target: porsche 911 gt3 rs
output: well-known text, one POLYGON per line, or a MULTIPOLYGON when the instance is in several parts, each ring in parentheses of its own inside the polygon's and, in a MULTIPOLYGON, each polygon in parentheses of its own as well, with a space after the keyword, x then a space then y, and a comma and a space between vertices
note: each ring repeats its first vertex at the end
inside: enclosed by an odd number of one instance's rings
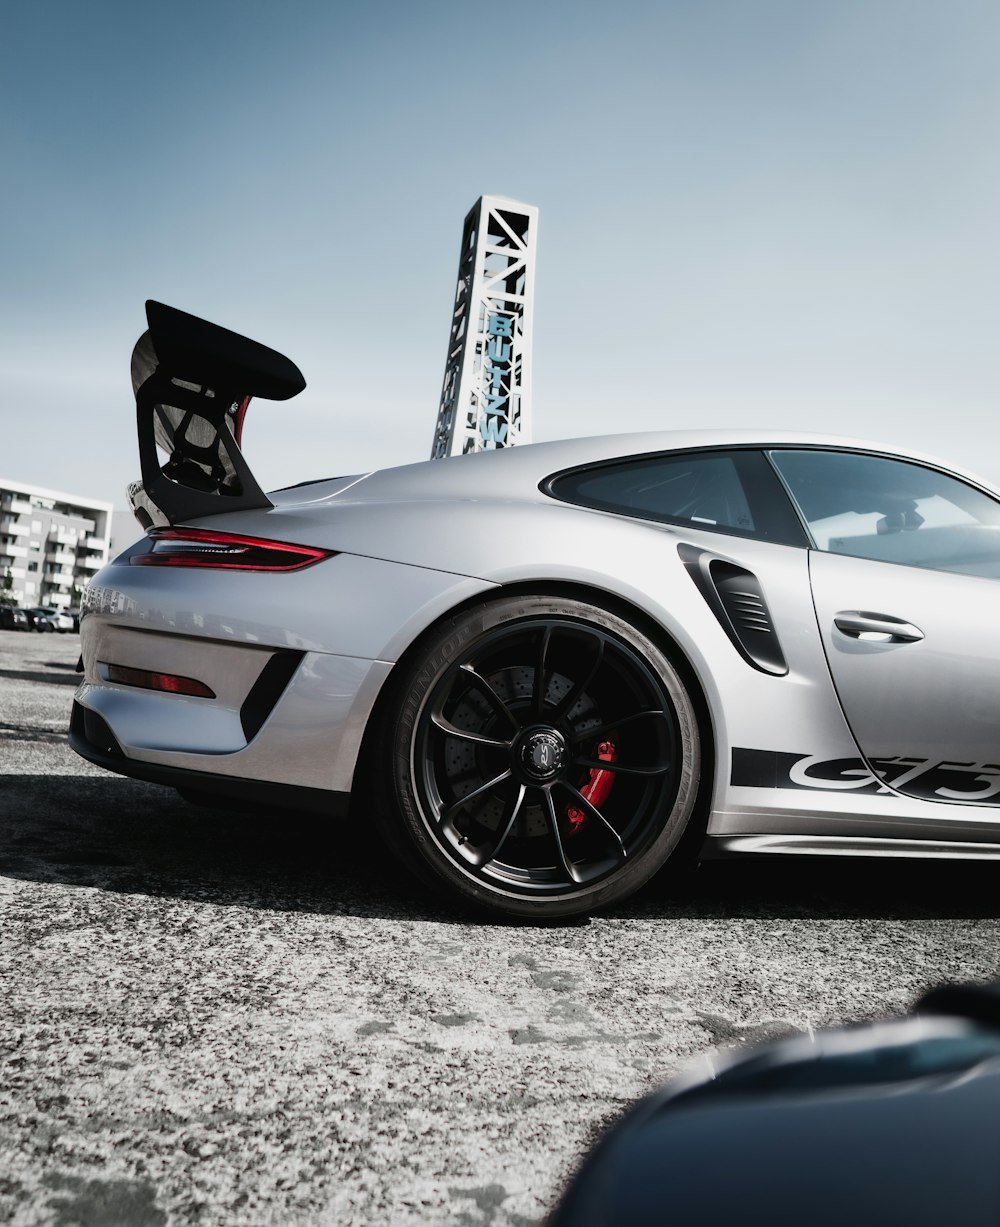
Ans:
POLYGON ((130 493, 146 536, 100 572, 87 590, 81 625, 84 676, 73 705, 70 742, 80 755, 113 771, 174 787, 191 800, 242 799, 339 812, 378 828, 389 848, 421 878, 498 913, 546 918, 583 913, 628 897, 685 845, 707 855, 737 851, 1000 858, 1000 659, 994 629, 1000 607, 1000 502, 982 481, 895 449, 812 435, 693 431, 591 438, 497 450, 308 483, 264 495, 239 449, 249 398, 288 399, 305 386, 299 370, 278 352, 153 301, 132 361, 142 479, 130 493))

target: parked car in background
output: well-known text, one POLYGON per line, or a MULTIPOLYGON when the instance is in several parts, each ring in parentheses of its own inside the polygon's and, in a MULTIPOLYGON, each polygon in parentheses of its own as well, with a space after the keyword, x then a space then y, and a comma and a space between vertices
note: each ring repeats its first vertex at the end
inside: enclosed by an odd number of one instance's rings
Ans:
POLYGON ((36 608, 26 608, 24 611, 28 620, 28 629, 34 631, 41 633, 52 633, 55 629, 54 624, 48 614, 40 609, 36 608))
POLYGON ((31 629, 31 624, 27 612, 19 607, 3 606, 0 609, 0 629, 27 631, 31 629))
POLYGON ((701 1058, 697 1070, 674 1080, 637 1105, 593 1148, 546 1222, 546 1227, 661 1227, 726 1227, 738 1223, 786 1227, 870 1227, 905 1223, 909 1227, 970 1227, 1000 1222, 1000 1181, 996 1160, 996 1138, 1000 1123, 1000 996, 996 985, 940 987, 916 1004, 917 1017, 792 1037, 767 1046, 701 1058))
POLYGON ((66 613, 53 607, 32 607, 27 611, 33 618, 33 629, 40 632, 51 632, 66 633, 74 630, 74 622, 72 617, 66 613))

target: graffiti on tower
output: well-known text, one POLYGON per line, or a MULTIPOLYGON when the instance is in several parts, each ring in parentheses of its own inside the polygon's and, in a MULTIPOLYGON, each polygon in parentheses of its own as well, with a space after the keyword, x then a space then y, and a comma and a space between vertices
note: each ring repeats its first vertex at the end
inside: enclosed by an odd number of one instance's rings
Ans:
POLYGON ((538 208, 500 197, 483 196, 465 218, 454 309, 440 405, 431 454, 435 458, 509 446, 530 440, 530 379, 535 250, 538 208))

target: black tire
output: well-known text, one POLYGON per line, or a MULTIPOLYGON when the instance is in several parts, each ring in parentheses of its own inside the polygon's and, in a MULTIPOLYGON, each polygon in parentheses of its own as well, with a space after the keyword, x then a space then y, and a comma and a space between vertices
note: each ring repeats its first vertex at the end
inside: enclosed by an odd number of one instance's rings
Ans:
POLYGON ((694 707, 679 675, 658 647, 622 618, 596 605, 548 596, 505 597, 475 607, 439 625, 425 638, 419 658, 400 680, 381 729, 382 759, 375 777, 381 796, 374 812, 382 834, 397 856, 429 884, 447 888, 477 905, 509 916, 545 919, 584 914, 627 898, 661 868, 676 848, 695 805, 700 769, 700 744, 694 707))

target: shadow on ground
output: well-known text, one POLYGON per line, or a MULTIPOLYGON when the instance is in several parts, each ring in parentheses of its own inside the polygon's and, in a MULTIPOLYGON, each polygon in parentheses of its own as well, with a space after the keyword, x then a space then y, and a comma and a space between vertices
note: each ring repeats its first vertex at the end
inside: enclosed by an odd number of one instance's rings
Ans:
POLYGON ((280 811, 228 811, 187 804, 174 790, 114 775, 0 775, 0 876, 163 897, 194 898, 204 901, 277 910, 329 911, 376 917, 439 918, 437 905, 386 864, 369 834, 346 820, 280 811))
MULTIPOLYGON (((188 805, 172 790, 119 776, 0 775, 0 875, 21 879, 270 909, 340 913, 374 917, 464 923, 474 918, 458 904, 432 897, 396 869, 360 822, 278 811, 230 812, 188 805)), ((870 860, 748 856, 724 862, 708 862, 685 874, 666 873, 609 915, 640 920, 735 918, 972 918, 1000 915, 997 888, 1000 866, 984 863, 870 860)))
POLYGON ((4 679, 22 682, 34 682, 77 687, 81 681, 80 677, 73 668, 60 663, 51 664, 45 663, 45 667, 51 669, 51 673, 44 673, 33 670, 23 670, 0 669, 0 679, 4 679))

